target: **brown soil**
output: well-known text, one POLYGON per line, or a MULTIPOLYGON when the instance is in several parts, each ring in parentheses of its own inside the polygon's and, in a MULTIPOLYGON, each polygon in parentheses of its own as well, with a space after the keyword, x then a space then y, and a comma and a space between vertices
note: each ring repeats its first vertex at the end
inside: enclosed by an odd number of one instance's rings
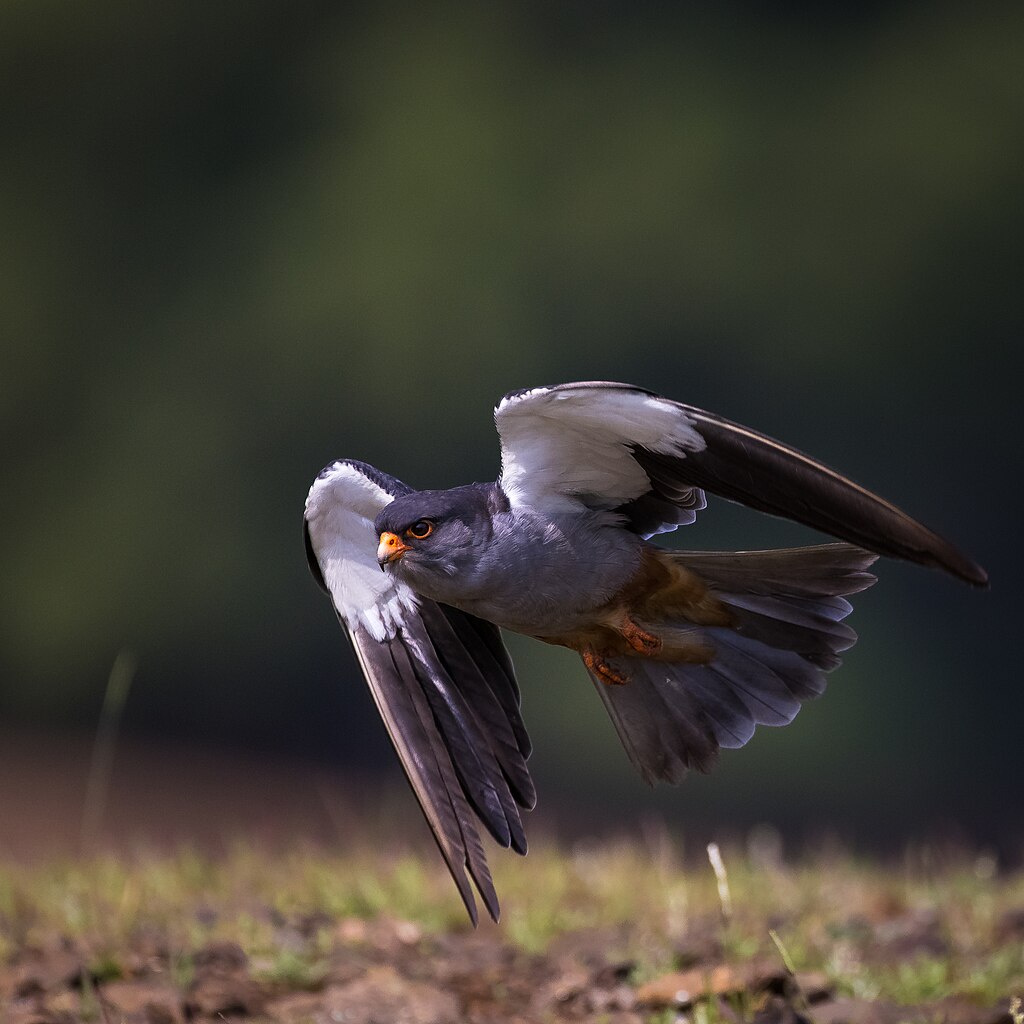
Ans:
MULTIPOLYGON (((139 928, 107 964, 65 931, 25 933, 11 924, 18 916, 0 885, 0 1021, 4 1024, 202 1024, 227 1021, 333 1024, 433 1024, 443 1022, 516 1022, 599 1021, 609 1024, 684 1021, 771 1024, 893 1024, 946 1021, 950 1024, 1011 1024, 1011 996, 975 1000, 959 996, 902 1005, 838 991, 825 975, 790 975, 781 956, 765 960, 730 952, 721 920, 714 914, 692 920, 669 957, 674 969, 654 971, 622 952, 645 948, 644 922, 565 932, 538 955, 513 944, 505 930, 488 924, 439 934, 398 918, 332 917, 325 912, 288 916, 271 907, 253 905, 252 916, 273 929, 275 962, 254 961, 232 940, 209 942, 185 954, 160 926, 139 928)), ((207 755, 190 759, 187 786, 165 753, 135 745, 122 755, 133 768, 114 777, 103 833, 215 842, 256 822, 259 845, 299 835, 335 839, 346 823, 328 808, 346 805, 340 781, 297 765, 207 755)), ((0 767, 0 857, 25 863, 40 855, 73 855, 81 848, 81 802, 90 753, 86 740, 40 745, 25 737, 6 737, 0 767)), ((951 930, 939 906, 924 913, 904 907, 845 923, 844 953, 860 961, 912 965, 945 955, 951 930)), ((978 961, 1010 950, 1024 956, 1024 908, 1003 907, 978 961)), ((199 905, 183 911, 202 930, 219 909, 199 905)))
MULTIPOLYGON (((542 955, 529 955, 506 944, 495 929, 430 936, 413 923, 391 919, 278 921, 282 947, 301 949, 316 935, 321 947, 327 934, 331 945, 318 974, 291 981, 267 980, 267 965, 253 962, 231 941, 213 942, 193 953, 189 980, 175 979, 174 952, 162 946, 159 934, 141 935, 124 957, 123 975, 105 979, 86 968, 86 959, 71 941, 57 939, 47 947, 20 950, 0 972, 0 1013, 5 1024, 174 1024, 236 1021, 331 1024, 441 1024, 445 1022, 503 1022, 601 1021, 610 1024, 692 1020, 695 1005, 702 1005, 710 1020, 764 1024, 842 1024, 892 1024, 945 1021, 949 1024, 1010 1024, 1009 999, 990 1007, 955 997, 910 1007, 874 1000, 839 997, 825 975, 790 975, 782 966, 765 963, 734 964, 723 961, 714 941, 698 940, 677 950, 678 960, 689 967, 636 984, 634 963, 609 953, 629 946, 628 929, 567 934, 542 955)), ((918 943, 928 945, 929 927, 913 935, 913 926, 906 931, 901 954, 909 958, 918 943)))

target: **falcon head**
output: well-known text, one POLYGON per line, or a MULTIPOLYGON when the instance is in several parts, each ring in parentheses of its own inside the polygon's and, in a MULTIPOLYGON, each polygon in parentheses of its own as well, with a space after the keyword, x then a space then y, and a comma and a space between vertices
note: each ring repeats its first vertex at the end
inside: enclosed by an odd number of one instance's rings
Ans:
POLYGON ((494 486, 472 484, 447 490, 412 492, 397 498, 377 514, 374 525, 379 540, 377 558, 381 568, 411 586, 419 593, 437 600, 444 600, 444 594, 453 579, 460 579, 464 586, 479 563, 481 547, 489 542, 493 534, 494 486))

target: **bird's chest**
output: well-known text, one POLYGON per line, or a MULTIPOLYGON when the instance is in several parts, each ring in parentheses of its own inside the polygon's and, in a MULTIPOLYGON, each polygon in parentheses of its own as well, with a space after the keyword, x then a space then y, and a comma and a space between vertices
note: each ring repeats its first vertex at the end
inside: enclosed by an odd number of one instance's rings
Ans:
POLYGON ((630 581, 639 566, 641 540, 614 526, 572 518, 563 522, 519 517, 496 523, 494 539, 480 555, 472 583, 450 603, 512 631, 538 637, 557 636, 591 623, 595 610, 602 607, 630 581))

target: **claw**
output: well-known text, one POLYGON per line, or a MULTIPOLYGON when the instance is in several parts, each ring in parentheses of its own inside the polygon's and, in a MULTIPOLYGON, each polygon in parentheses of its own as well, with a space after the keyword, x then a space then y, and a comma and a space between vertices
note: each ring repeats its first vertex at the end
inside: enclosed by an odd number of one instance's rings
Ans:
POLYGON ((632 649, 645 656, 654 656, 661 652, 664 643, 661 638, 645 630, 635 623, 630 617, 626 615, 621 630, 622 635, 632 649))
POLYGON ((588 649, 581 653, 582 660, 588 669, 600 678, 607 685, 627 685, 628 679, 610 666, 607 661, 592 650, 588 649))

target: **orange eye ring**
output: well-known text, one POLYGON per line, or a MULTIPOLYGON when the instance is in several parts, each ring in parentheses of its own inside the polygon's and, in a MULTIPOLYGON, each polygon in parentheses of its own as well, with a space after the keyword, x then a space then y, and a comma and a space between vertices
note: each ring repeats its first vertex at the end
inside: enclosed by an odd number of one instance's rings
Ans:
POLYGON ((420 540, 424 539, 432 533, 434 528, 433 523, 428 520, 422 519, 416 522, 405 531, 407 535, 415 539, 420 540))

